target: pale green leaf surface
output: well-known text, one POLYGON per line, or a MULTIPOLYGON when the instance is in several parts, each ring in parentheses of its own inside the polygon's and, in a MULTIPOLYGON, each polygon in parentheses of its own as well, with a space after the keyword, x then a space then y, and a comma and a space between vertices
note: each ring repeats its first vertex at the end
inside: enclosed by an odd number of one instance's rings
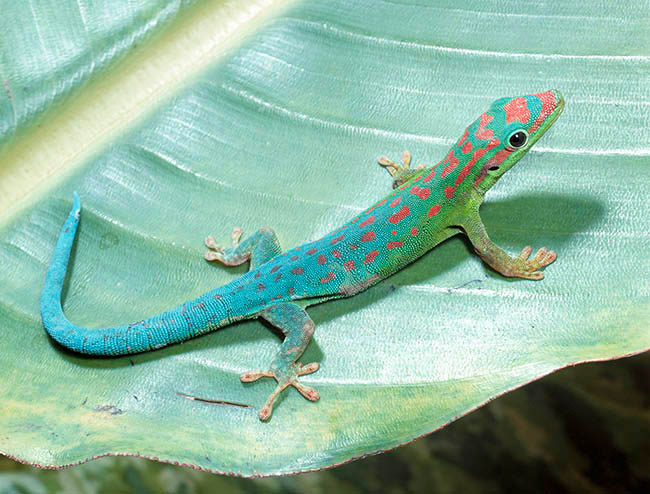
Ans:
POLYGON ((65 465, 106 453, 138 454, 241 475, 280 474, 321 468, 396 446, 430 432, 496 396, 568 364, 641 352, 650 347, 650 149, 650 33, 645 22, 650 3, 572 5, 557 1, 536 5, 526 2, 472 2, 341 2, 298 2, 255 29, 241 46, 210 62, 162 102, 141 104, 138 124, 120 130, 81 162, 71 162, 25 201, 30 206, 0 214, 0 323, 1 369, 0 451, 39 465, 65 465), (374 162, 380 153, 395 157, 406 147, 416 159, 432 165, 493 98, 558 88, 568 101, 566 111, 537 147, 490 192, 482 214, 493 239, 513 253, 528 244, 552 247, 559 255, 541 282, 507 280, 488 270, 460 237, 444 243, 410 267, 361 295, 308 309, 318 328, 304 361, 320 361, 321 370, 303 380, 321 391, 321 402, 310 404, 293 391, 285 393, 269 424, 260 423, 255 413, 273 387, 271 382, 241 385, 238 373, 267 366, 279 346, 277 337, 259 322, 246 322, 164 350, 117 359, 91 359, 65 352, 50 341, 40 324, 38 298, 57 233, 70 208, 72 191, 79 191, 84 209, 65 301, 66 314, 78 325, 104 326, 140 320, 233 279, 244 270, 208 266, 202 258, 202 238, 211 233, 225 242, 233 225, 242 225, 248 234, 266 223, 274 228, 286 248, 324 235, 389 191, 390 179, 374 162), (176 392, 253 405, 249 409, 188 401, 176 392))

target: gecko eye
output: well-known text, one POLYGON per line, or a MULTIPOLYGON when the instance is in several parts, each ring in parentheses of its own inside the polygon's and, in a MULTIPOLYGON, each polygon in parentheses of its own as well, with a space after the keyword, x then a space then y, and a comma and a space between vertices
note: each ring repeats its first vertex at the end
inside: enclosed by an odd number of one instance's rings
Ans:
POLYGON ((510 135, 508 142, 511 147, 517 149, 523 147, 527 143, 528 139, 528 133, 524 130, 519 130, 510 135))

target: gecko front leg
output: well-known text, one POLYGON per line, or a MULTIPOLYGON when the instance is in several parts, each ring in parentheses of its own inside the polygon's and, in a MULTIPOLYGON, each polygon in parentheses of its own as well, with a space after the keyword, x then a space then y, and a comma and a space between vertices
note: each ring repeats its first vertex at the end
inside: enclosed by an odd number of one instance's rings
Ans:
POLYGON ((476 252, 486 264, 504 276, 509 277, 516 277, 534 280, 540 280, 545 277, 541 269, 551 264, 557 257, 556 253, 544 247, 539 249, 533 257, 529 259, 532 250, 532 246, 526 246, 518 257, 512 257, 491 240, 479 215, 475 212, 461 225, 466 233, 476 252))
POLYGON ((377 160, 380 166, 384 167, 393 178, 393 189, 395 189, 409 180, 426 166, 422 164, 417 165, 415 169, 410 169, 411 157, 411 153, 406 149, 402 154, 401 160, 403 165, 399 165, 393 162, 385 156, 381 156, 377 160))

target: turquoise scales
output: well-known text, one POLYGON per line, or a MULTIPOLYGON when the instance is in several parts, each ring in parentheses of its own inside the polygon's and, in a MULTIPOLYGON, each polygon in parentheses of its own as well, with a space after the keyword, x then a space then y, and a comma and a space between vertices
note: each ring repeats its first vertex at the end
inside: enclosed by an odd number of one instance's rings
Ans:
POLYGON ((280 351, 268 370, 244 373, 240 380, 247 382, 270 376, 279 383, 259 413, 260 419, 267 420, 271 414, 274 400, 283 389, 291 385, 309 400, 316 401, 320 397, 315 390, 300 383, 297 377, 317 371, 318 363, 302 365, 299 361, 314 332, 314 325, 305 310, 307 306, 359 293, 417 259, 440 242, 458 233, 466 234, 480 257, 490 266, 503 275, 537 280, 543 277, 541 269, 555 260, 555 253, 542 248, 530 259, 531 247, 525 247, 519 256, 512 257, 489 240, 478 211, 487 190, 530 149, 562 112, 565 103, 557 90, 541 93, 497 100, 468 127, 443 160, 432 167, 409 168, 410 154, 405 151, 401 166, 383 157, 378 160, 394 176, 393 192, 360 215, 322 238, 282 253, 275 232, 264 227, 240 243, 241 229, 235 228, 232 233, 232 248, 223 248, 208 236, 206 260, 235 265, 250 261, 250 271, 234 281, 163 313, 133 324, 103 329, 80 328, 69 322, 63 313, 60 299, 69 259, 80 217, 80 201, 75 193, 73 208, 60 233, 42 294, 41 311, 44 327, 57 342, 74 351, 95 355, 120 355, 147 351, 192 338, 242 319, 261 317, 280 329, 285 335, 280 351))

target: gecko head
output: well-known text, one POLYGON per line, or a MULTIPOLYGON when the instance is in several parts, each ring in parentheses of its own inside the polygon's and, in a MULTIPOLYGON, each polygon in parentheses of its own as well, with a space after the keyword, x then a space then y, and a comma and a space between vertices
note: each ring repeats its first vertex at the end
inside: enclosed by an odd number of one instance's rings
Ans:
POLYGON ((535 143, 552 125, 564 109, 564 99, 557 89, 544 92, 511 98, 502 98, 495 101, 467 130, 467 141, 473 143, 474 155, 478 157, 475 164, 472 168, 474 186, 482 195, 504 174, 522 158, 535 143))

